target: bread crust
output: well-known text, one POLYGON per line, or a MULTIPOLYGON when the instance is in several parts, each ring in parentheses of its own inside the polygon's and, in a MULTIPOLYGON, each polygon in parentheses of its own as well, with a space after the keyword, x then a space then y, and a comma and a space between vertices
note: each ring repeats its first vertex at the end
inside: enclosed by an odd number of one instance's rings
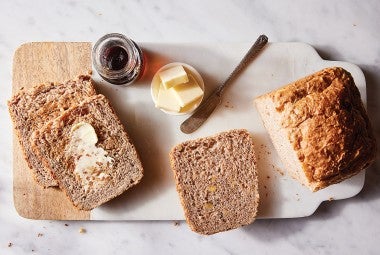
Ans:
POLYGON ((70 107, 77 104, 86 98, 96 94, 96 92, 91 82, 91 77, 88 75, 79 75, 76 79, 60 83, 49 83, 37 85, 28 90, 22 89, 11 98, 8 102, 8 107, 10 115, 14 125, 14 129, 21 147, 25 159, 31 171, 33 177, 37 183, 44 187, 58 186, 58 184, 48 169, 41 163, 42 159, 37 156, 31 148, 29 140, 32 133, 40 128, 49 121, 57 117, 70 107))
MULTIPOLYGON (((280 128, 285 129, 288 135, 287 139, 296 153, 307 179, 306 185, 312 190, 316 191, 335 183, 340 182, 358 173, 374 161, 376 154, 376 143, 366 111, 360 97, 360 93, 350 73, 342 68, 338 67, 324 69, 260 97, 255 100, 256 105, 262 104, 264 100, 269 100, 275 105, 275 110, 281 119, 280 128)), ((264 112, 260 112, 263 118, 267 118, 264 112)), ((290 174, 293 169, 287 169, 290 174)))

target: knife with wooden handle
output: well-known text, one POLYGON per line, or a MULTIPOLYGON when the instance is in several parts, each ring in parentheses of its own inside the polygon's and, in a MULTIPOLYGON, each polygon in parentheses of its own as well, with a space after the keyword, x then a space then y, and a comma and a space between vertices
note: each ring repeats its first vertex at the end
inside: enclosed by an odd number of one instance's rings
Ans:
POLYGON ((199 128, 207 119, 215 109, 222 101, 222 95, 224 90, 226 86, 230 84, 240 73, 261 51, 268 42, 268 37, 264 35, 260 35, 256 41, 252 46, 238 65, 229 76, 224 83, 217 87, 211 94, 196 110, 192 115, 181 124, 180 128, 183 133, 189 134, 193 132, 199 128))

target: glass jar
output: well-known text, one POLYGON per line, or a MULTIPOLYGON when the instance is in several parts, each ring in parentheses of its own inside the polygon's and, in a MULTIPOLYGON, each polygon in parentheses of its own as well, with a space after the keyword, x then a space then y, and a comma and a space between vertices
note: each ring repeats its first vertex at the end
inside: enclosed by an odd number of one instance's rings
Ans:
POLYGON ((94 46, 92 52, 92 58, 93 64, 96 70, 102 78, 110 83, 117 85, 128 85, 140 78, 144 70, 144 60, 142 51, 138 45, 135 42, 121 34, 116 33, 112 33, 104 36, 99 39, 94 46))

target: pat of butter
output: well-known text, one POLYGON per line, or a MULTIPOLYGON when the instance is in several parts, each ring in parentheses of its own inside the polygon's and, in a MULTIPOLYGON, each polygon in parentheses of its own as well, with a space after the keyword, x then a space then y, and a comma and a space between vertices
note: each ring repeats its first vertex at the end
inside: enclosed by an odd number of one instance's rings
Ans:
POLYGON ((186 72, 183 67, 184 66, 178 65, 165 70, 159 72, 159 76, 165 89, 170 89, 170 88, 179 84, 186 83, 189 81, 188 76, 186 72))
POLYGON ((160 87, 158 93, 156 104, 156 107, 169 111, 179 112, 181 108, 174 94, 169 90, 165 89, 162 83, 161 82, 160 87))
POLYGON ((77 138, 77 139, 89 144, 96 144, 98 140, 96 133, 92 125, 89 124, 84 122, 78 122, 80 123, 76 123, 72 128, 73 137, 77 138))
POLYGON ((195 101, 201 97, 202 97, 204 92, 203 91, 198 84, 192 75, 189 75, 189 81, 186 83, 181 84, 171 88, 169 90, 174 96, 179 105, 179 106, 184 107, 195 101))
POLYGON ((98 140, 98 138, 94 128, 91 124, 85 122, 81 122, 74 125, 71 130, 71 139, 66 150, 66 154, 69 156, 74 156, 74 161, 75 167, 74 172, 79 178, 83 185, 86 193, 91 187, 96 188, 105 183, 111 177, 106 173, 104 171, 104 167, 108 166, 113 163, 113 158, 107 156, 108 153, 103 148, 95 146, 98 140))

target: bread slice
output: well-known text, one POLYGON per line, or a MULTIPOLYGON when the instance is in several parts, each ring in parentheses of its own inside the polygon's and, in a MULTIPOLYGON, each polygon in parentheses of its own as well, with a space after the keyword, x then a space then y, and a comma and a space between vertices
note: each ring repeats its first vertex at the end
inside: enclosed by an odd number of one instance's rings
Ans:
POLYGON ((212 136, 184 142, 174 147, 170 153, 170 160, 176 183, 176 187, 180 197, 187 223, 193 231, 203 234, 211 234, 235 228, 252 223, 256 217, 259 200, 258 180, 253 140, 250 134, 245 130, 233 130, 212 136))
POLYGON ((39 158, 33 153, 29 140, 32 133, 40 128, 49 121, 57 117, 70 107, 78 104, 85 99, 96 94, 96 92, 91 82, 91 77, 88 75, 80 75, 77 79, 68 81, 64 83, 58 84, 51 83, 39 85, 34 87, 30 90, 23 89, 12 97, 8 104, 9 111, 14 125, 15 130, 17 135, 26 160, 35 180, 44 187, 56 186, 57 182, 52 176, 48 169, 44 168, 39 158))
POLYGON ((361 100, 359 92, 350 73, 339 67, 333 67, 322 70, 255 99, 255 103, 273 143, 289 174, 313 191, 317 191, 332 184, 340 182, 358 173, 365 168, 374 160, 376 153, 376 144, 365 109, 361 100))
POLYGON ((49 167, 54 176, 57 180, 61 189, 65 191, 67 195, 74 205, 80 209, 90 210, 106 202, 122 193, 139 182, 143 175, 143 168, 136 150, 125 130, 105 96, 99 94, 93 97, 79 105, 68 110, 59 117, 49 122, 42 128, 34 132, 31 138, 33 150, 43 159, 45 166, 49 167), (86 129, 81 129, 80 134, 76 133, 80 126, 86 126, 86 129), (95 138, 91 136, 91 130, 93 130, 95 138))

